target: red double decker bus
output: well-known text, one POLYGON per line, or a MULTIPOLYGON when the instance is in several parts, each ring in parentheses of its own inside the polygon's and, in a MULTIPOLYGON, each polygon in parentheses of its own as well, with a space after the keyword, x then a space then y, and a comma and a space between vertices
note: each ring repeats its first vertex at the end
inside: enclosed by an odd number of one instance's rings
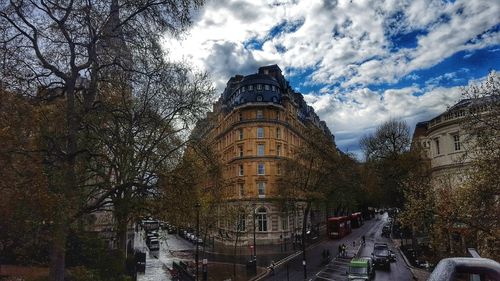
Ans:
POLYGON ((332 217, 328 218, 327 223, 327 236, 332 239, 339 239, 351 233, 351 221, 349 216, 343 216, 339 217, 332 217))
POLYGON ((352 228, 359 228, 363 223, 363 219, 362 214, 361 212, 357 212, 355 213, 354 213, 349 216, 351 221, 351 224, 352 228))

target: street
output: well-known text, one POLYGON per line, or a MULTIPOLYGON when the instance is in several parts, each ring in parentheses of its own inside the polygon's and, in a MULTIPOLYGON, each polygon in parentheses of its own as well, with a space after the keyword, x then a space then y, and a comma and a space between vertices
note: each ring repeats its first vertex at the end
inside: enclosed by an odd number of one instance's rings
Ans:
MULTIPOLYGON (((360 256, 371 256, 374 242, 382 242, 386 243, 393 249, 396 254, 396 262, 392 263, 390 272, 379 269, 376 270, 375 280, 397 280, 399 281, 412 280, 412 276, 398 250, 394 249, 391 239, 381 237, 382 226, 387 223, 388 217, 386 213, 382 216, 377 215, 376 218, 365 222, 363 226, 357 229, 353 229, 352 233, 340 240, 327 240, 320 243, 309 248, 306 253, 307 257, 307 280, 316 280, 320 281, 335 280, 347 280, 346 272, 348 264, 347 260, 342 261, 334 259, 330 264, 326 265, 321 264, 322 257, 321 254, 324 249, 328 249, 335 258, 338 254, 338 246, 344 243, 347 247, 348 256, 352 256, 358 248, 362 236, 365 235, 366 241, 366 245, 360 251, 360 256), (353 247, 353 239, 357 244, 353 247)), ((287 263, 279 264, 275 269, 274 275, 268 276, 265 280, 274 280, 278 281, 287 280, 304 280, 304 273, 302 263, 302 255, 298 255, 287 263)))
POLYGON ((144 274, 137 274, 137 281, 160 281, 171 280, 170 275, 166 267, 172 267, 172 262, 184 260, 185 261, 193 260, 192 252, 194 248, 194 245, 178 236, 168 234, 164 231, 160 231, 160 251, 150 252, 145 243, 144 231, 136 232, 134 244, 136 248, 143 249, 147 252, 146 259, 146 269, 144 274))

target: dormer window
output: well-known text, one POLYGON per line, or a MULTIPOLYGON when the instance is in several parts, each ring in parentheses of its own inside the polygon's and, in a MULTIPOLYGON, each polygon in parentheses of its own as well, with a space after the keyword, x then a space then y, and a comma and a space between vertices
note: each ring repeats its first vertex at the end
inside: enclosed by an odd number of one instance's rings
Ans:
POLYGON ((260 102, 264 99, 263 98, 261 95, 258 95, 256 98, 257 101, 260 102))
POLYGON ((270 85, 265 84, 264 87, 266 91, 269 91, 270 89, 270 85))
POLYGON ((247 88, 248 86, 248 90, 253 90, 253 85, 248 85, 247 88))
POLYGON ((273 85, 272 84, 271 89, 272 91, 276 91, 276 87, 273 85))
POLYGON ((257 84, 257 90, 260 90, 258 91, 262 90, 262 84, 257 84))
POLYGON ((241 92, 245 92, 246 87, 245 89, 244 85, 242 88, 241 86, 241 92))

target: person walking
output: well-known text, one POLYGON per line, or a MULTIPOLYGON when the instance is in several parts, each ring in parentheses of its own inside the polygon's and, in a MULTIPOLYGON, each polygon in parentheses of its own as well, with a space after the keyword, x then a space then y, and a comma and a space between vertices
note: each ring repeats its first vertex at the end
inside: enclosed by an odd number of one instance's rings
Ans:
POLYGON ((274 276, 275 274, 275 270, 274 272, 275 265, 274 261, 271 261, 271 263, 270 267, 269 267, 271 271, 271 275, 274 276))
POLYGON ((366 242, 365 240, 365 236, 363 234, 362 239, 363 246, 364 246, 366 242))
POLYGON ((340 243, 338 246, 338 255, 339 257, 342 256, 342 246, 340 243))
POLYGON ((342 244, 342 256, 345 257, 346 255, 346 245, 344 244, 342 244))

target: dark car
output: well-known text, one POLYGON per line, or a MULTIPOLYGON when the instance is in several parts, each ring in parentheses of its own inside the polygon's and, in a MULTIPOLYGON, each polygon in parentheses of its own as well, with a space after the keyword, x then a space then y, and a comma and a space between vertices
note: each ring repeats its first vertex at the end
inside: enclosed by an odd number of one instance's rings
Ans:
POLYGON ((390 270, 391 256, 391 252, 388 247, 389 246, 385 243, 375 243, 374 245, 374 249, 372 253, 373 260, 376 267, 383 267, 387 270, 390 270))
POLYGON ((384 226, 382 230, 382 236, 385 237, 389 237, 390 235, 391 230, 391 226, 387 224, 387 225, 384 226))

